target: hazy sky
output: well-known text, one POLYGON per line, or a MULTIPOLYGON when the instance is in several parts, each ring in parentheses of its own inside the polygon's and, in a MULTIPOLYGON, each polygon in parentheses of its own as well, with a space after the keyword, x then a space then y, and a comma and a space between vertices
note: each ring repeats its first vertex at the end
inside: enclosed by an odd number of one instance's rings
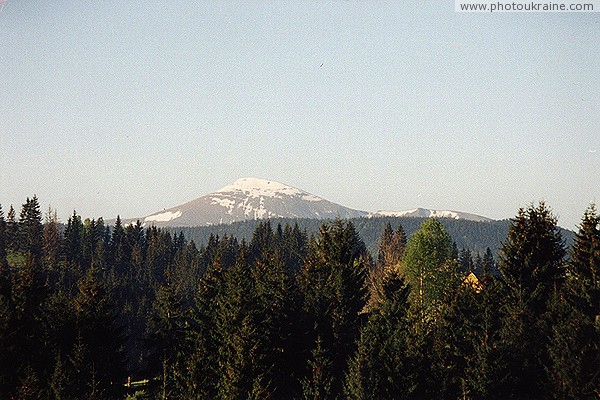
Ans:
POLYGON ((5 213, 12 203, 18 209, 27 196, 37 195, 43 208, 56 207, 63 222, 74 209, 84 217, 144 216, 214 191, 240 177, 252 176, 280 181, 344 205, 363 210, 401 210, 419 207, 465 211, 496 218, 507 218, 534 201, 545 200, 557 214, 561 225, 574 229, 590 201, 600 201, 600 13, 544 14, 455 14, 452 1, 198 1, 62 1, 8 0, 0 14, 0 202, 5 213))

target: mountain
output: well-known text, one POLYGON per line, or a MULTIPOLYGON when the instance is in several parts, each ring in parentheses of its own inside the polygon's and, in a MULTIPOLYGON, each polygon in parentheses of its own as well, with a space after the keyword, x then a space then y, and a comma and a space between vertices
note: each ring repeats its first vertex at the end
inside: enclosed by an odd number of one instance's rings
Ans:
MULTIPOLYGON (((271 218, 308 218, 315 219, 352 218, 364 216, 366 212, 352 209, 336 204, 304 191, 275 181, 253 178, 242 178, 214 192, 178 206, 155 213, 140 219, 144 225, 169 226, 207 226, 219 224, 227 224, 237 221, 271 218)), ((134 220, 125 223, 135 222, 134 220)))
MULTIPOLYGON (((483 222, 493 220, 478 215, 455 211, 442 211, 419 208, 406 211, 379 211, 370 213, 345 207, 299 189, 275 181, 253 178, 241 178, 217 191, 180 205, 150 215, 139 219, 145 226, 176 227, 210 226, 222 224, 230 224, 234 222, 270 218, 334 219, 338 217, 346 219, 364 217, 370 218, 385 217, 409 217, 424 218, 433 217, 483 222)), ((135 223, 138 219, 124 220, 124 224, 135 223)))
POLYGON ((381 210, 373 213, 369 213, 366 217, 412 217, 427 218, 431 217, 442 218, 457 219, 481 222, 492 221, 492 219, 477 215, 458 211, 438 210, 418 208, 416 209, 401 211, 385 211, 381 210))

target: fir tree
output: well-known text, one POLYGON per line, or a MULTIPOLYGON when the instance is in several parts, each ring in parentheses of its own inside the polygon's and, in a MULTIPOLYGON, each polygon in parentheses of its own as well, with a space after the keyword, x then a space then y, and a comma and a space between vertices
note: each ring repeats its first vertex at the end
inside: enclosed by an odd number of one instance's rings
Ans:
POLYGON ((8 212, 7 216, 6 225, 6 244, 7 250, 13 251, 17 251, 19 242, 17 237, 18 233, 18 224, 16 220, 16 213, 12 205, 11 205, 8 212))
POLYGON ((0 293, 2 293, 1 283, 3 271, 8 270, 8 264, 6 256, 7 254, 6 226, 6 222, 4 218, 4 214, 0 204, 0 293))
POLYGON ((333 364, 334 377, 332 393, 334 396, 341 395, 344 374, 348 359, 354 352, 356 339, 358 338, 361 321, 360 312, 366 304, 366 272, 370 262, 366 256, 366 249, 352 223, 336 220, 332 225, 322 224, 318 240, 311 240, 307 259, 297 278, 307 319, 304 323, 307 329, 311 329, 314 338, 321 337, 324 346, 331 356, 333 364))
POLYGON ((87 385, 87 395, 101 395, 110 398, 120 393, 120 389, 125 373, 125 363, 123 349, 124 338, 122 334, 122 329, 118 324, 114 306, 108 293, 93 269, 89 269, 78 285, 79 293, 74 301, 77 329, 79 335, 80 349, 78 357, 83 358, 80 362, 82 368, 77 379, 79 383, 87 385))
POLYGON ((19 248, 24 254, 28 254, 32 257, 33 262, 37 263, 41 261, 42 253, 42 234, 43 228, 42 221, 42 217, 38 200, 36 196, 31 199, 27 198, 26 202, 22 207, 19 220, 19 248))
POLYGON ((187 320, 181 299, 176 293, 172 285, 167 283, 160 287, 154 304, 153 311, 148 326, 147 343, 153 353, 150 358, 156 362, 150 367, 150 371, 159 378, 161 384, 159 388, 157 398, 166 399, 178 398, 178 389, 182 383, 183 359, 187 320))
POLYGON ((500 268, 503 278, 516 296, 521 296, 534 313, 542 313, 553 291, 559 287, 564 278, 564 267, 563 260, 566 253, 564 246, 564 241, 557 225, 557 221, 545 203, 541 202, 538 207, 531 206, 526 209, 520 209, 516 218, 512 220, 507 239, 501 249, 500 268))
POLYGON ((600 218, 593 203, 585 212, 574 242, 570 261, 567 265, 567 277, 565 290, 555 294, 550 304, 548 318, 551 322, 551 332, 548 350, 550 359, 547 368, 549 379, 553 386, 555 398, 590 398, 600 396, 600 218))
POLYGON ((308 363, 310 374, 302 380, 302 398, 305 400, 333 400, 338 398, 333 389, 334 379, 333 364, 326 348, 324 348, 322 339, 319 335, 316 340, 315 346, 311 353, 311 357, 308 363))
POLYGON ((82 247, 83 225, 81 218, 74 210, 73 215, 69 218, 64 232, 63 251, 68 269, 78 277, 79 277, 83 270, 82 247))
POLYGON ((408 306, 408 296, 409 290, 397 270, 387 270, 382 281, 382 292, 380 302, 372 311, 368 321, 362 328, 356 352, 350 361, 349 371, 346 377, 345 391, 348 398, 353 399, 366 399, 379 398, 383 399, 400 398, 407 398, 412 392, 414 384, 412 380, 413 367, 408 356, 406 335, 408 331, 406 318, 408 306))
POLYGON ((509 228, 508 236, 501 249, 499 268, 507 288, 503 309, 503 322, 501 330, 501 347, 506 356, 507 368, 506 374, 505 395, 518 397, 547 396, 549 388, 546 378, 544 366, 547 362, 547 339, 550 335, 550 321, 543 317, 548 310, 547 305, 554 294, 559 290, 564 278, 563 258, 565 254, 562 237, 556 223, 556 218, 542 201, 537 208, 532 205, 525 210, 521 209, 509 228))
POLYGON ((49 208, 46 215, 43 230, 43 259, 46 270, 57 270, 59 261, 61 245, 61 234, 56 210, 53 210, 49 208))
POLYGON ((401 269, 401 263, 405 248, 407 239, 403 228, 400 224, 395 232, 389 222, 383 230, 381 237, 377 261, 374 268, 370 270, 368 278, 369 297, 365 312, 377 307, 384 297, 383 292, 384 278, 392 273, 399 273, 401 269))
POLYGON ((121 276, 126 273, 128 268, 129 256, 126 241, 126 235, 119 215, 117 218, 112 230, 110 245, 110 257, 109 262, 113 267, 117 275, 121 276))

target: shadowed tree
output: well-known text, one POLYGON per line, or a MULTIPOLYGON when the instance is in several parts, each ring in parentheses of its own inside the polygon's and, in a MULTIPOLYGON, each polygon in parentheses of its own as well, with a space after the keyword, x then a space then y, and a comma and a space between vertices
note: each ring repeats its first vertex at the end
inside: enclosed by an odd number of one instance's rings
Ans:
POLYGON ((518 215, 512 220, 506 240, 501 248, 499 268, 506 286, 506 293, 502 308, 503 320, 501 331, 502 346, 507 359, 505 388, 504 396, 513 396, 521 398, 546 397, 551 386, 547 383, 544 365, 548 362, 546 349, 550 332, 551 321, 544 317, 548 309, 548 303, 559 290, 564 278, 564 242, 556 223, 556 218, 542 201, 537 207, 532 205, 525 209, 520 209, 518 215))

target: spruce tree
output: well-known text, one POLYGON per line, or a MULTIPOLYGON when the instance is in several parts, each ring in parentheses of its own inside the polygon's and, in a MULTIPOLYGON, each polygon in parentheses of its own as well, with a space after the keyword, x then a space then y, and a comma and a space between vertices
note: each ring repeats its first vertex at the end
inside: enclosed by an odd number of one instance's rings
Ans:
POLYGON ((191 312, 191 323, 185 341, 188 351, 185 360, 185 368, 187 372, 181 390, 187 398, 194 399, 217 398, 216 383, 219 378, 218 361, 218 348, 220 337, 214 338, 216 309, 219 305, 217 297, 224 283, 224 272, 216 259, 213 264, 200 279, 194 303, 191 312))
MULTIPOLYGON (((6 228, 6 222, 4 218, 4 214, 0 204, 0 275, 2 274, 4 270, 8 268, 8 264, 6 256, 7 256, 7 251, 6 228)), ((0 283, 0 294, 2 290, 1 286, 2 283, 0 283)), ((0 281, 2 279, 0 276, 0 281)))
POLYGON ((596 210, 596 206, 592 203, 585 212, 574 242, 570 262, 568 265, 568 281, 571 294, 576 298, 577 304, 580 309, 592 323, 597 323, 600 330, 600 216, 596 210))
POLYGON ((564 278, 564 242, 550 209, 542 202, 536 207, 532 205, 526 209, 520 209, 517 216, 510 225, 507 239, 501 248, 499 268, 506 286, 506 294, 502 308, 503 320, 500 346, 506 358, 506 383, 504 387, 507 391, 504 395, 520 397, 548 396, 549 384, 547 383, 544 365, 548 362, 546 349, 550 332, 551 321, 544 317, 548 309, 548 304, 554 294, 559 291, 564 278))
POLYGON ((334 377, 333 364, 327 348, 323 347, 323 342, 320 336, 318 336, 314 347, 311 352, 311 357, 308 362, 309 372, 308 376, 302 380, 302 399, 307 400, 334 400, 339 398, 334 389, 334 377))
POLYGON ((52 270, 57 270, 59 262, 61 245, 61 235, 59 223, 56 210, 53 210, 49 208, 46 214, 45 221, 43 228, 43 258, 45 269, 52 270))
POLYGON ((526 209, 520 209, 516 218, 512 220, 509 230, 507 240, 503 243, 500 254, 500 270, 504 279, 514 295, 523 299, 531 311, 540 314, 544 312, 546 305, 552 294, 562 283, 564 279, 564 257, 566 253, 564 246, 564 240, 557 225, 557 219, 542 201, 536 208, 533 204, 526 209))
POLYGON ((109 261, 117 275, 121 276, 125 274, 128 268, 129 256, 127 247, 125 229, 124 229, 119 215, 118 215, 111 234, 110 249, 110 256, 109 261))
POLYGON ((553 295, 548 312, 551 323, 551 333, 548 345, 549 360, 547 370, 556 398, 589 398, 600 395, 600 218, 593 203, 585 212, 574 242, 570 260, 567 266, 567 278, 564 290, 553 295))
POLYGON ((400 224, 395 232, 390 223, 387 223, 381 235, 377 261, 374 267, 369 272, 367 281, 369 292, 369 297, 365 312, 377 307, 384 297, 383 292, 384 278, 393 272, 398 273, 401 268, 401 263, 405 248, 407 239, 403 228, 400 224))
POLYGON ((350 360, 349 369, 345 382, 345 393, 349 399, 366 399, 379 398, 383 399, 400 398, 408 398, 413 391, 414 383, 411 378, 414 370, 407 351, 407 322, 408 298, 409 290, 404 281, 399 275, 399 271, 390 269, 386 271, 382 281, 382 290, 380 302, 372 310, 367 323, 362 327, 355 354, 350 360))
POLYGON ((311 333, 313 340, 320 336, 324 347, 331 357, 333 364, 334 378, 332 392, 334 396, 341 395, 344 375, 348 359, 354 352, 362 319, 359 313, 366 305, 366 273, 370 265, 365 246, 351 222, 336 220, 331 225, 323 224, 320 229, 318 239, 312 239, 309 244, 308 256, 297 278, 302 299, 303 310, 306 314, 305 328, 311 333))
POLYGON ((117 320, 114 304, 94 269, 89 269, 78 285, 79 293, 74 301, 75 312, 79 346, 76 346, 74 356, 80 357, 81 369, 76 380, 82 385, 83 395, 100 395, 104 398, 112 398, 120 394, 123 383, 126 379, 125 362, 123 348, 125 339, 117 320))
POLYGON ((219 338, 217 359, 218 365, 217 397, 221 399, 264 399, 271 398, 272 394, 269 366, 265 362, 265 354, 267 341, 260 326, 260 317, 256 295, 246 260, 247 255, 240 255, 236 265, 227 270, 224 277, 224 285, 217 293, 215 314, 214 337, 219 338))
POLYGON ((16 213, 12 205, 11 205, 8 212, 7 216, 6 225, 6 243, 7 251, 18 251, 18 237, 17 239, 18 231, 18 224, 16 220, 16 213))
POLYGON ((157 389, 157 398, 164 399, 174 399, 180 396, 179 389, 183 380, 182 374, 184 373, 183 358, 185 350, 185 342, 187 318, 181 298, 176 293, 173 286, 167 282, 159 288, 148 326, 146 345, 150 347, 152 353, 149 357, 155 362, 150 367, 149 371, 160 380, 160 385, 157 389))
POLYGON ((22 207, 19 220, 19 248, 25 255, 29 254, 35 263, 41 262, 42 252, 42 231, 43 233, 42 216, 38 200, 35 195, 32 199, 27 198, 26 202, 22 207))
POLYGON ((73 211, 72 217, 69 218, 64 232, 63 251, 67 267, 77 277, 81 276, 84 267, 83 260, 82 244, 83 230, 83 224, 79 215, 77 215, 76 211, 73 211))

